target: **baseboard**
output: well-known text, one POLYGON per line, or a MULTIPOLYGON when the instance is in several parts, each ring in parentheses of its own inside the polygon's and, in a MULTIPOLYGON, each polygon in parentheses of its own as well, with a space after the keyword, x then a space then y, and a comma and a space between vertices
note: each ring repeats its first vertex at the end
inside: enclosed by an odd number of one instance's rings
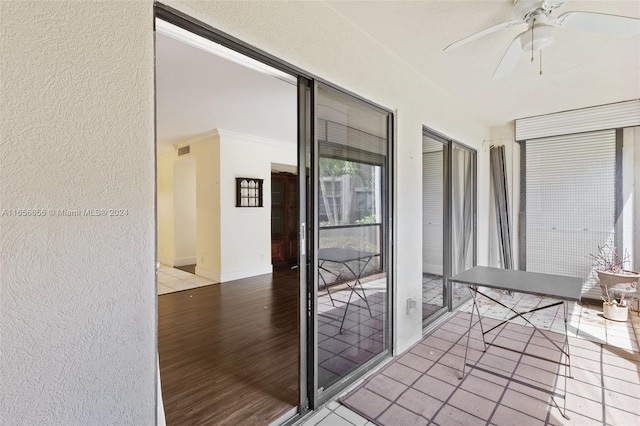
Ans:
POLYGON ((214 281, 215 282, 219 283, 220 281, 220 274, 215 272, 196 265, 195 272, 196 275, 207 278, 214 281))
POLYGON ((231 281, 261 275, 274 273, 272 265, 265 265, 257 267, 235 271, 231 271, 220 273, 206 269, 196 265, 196 275, 211 279, 219 283, 231 281))
POLYGON ((255 276, 267 274, 271 274, 273 271, 273 265, 265 265, 257 267, 241 270, 225 272, 220 275, 220 282, 224 282, 236 280, 255 276))
POLYGON ((194 256, 192 257, 181 258, 175 259, 173 261, 173 266, 179 266, 192 265, 196 264, 196 257, 194 256))
POLYGON ((171 266, 171 267, 174 266, 173 263, 173 259, 162 257, 159 256, 158 258, 158 262, 164 265, 171 266))

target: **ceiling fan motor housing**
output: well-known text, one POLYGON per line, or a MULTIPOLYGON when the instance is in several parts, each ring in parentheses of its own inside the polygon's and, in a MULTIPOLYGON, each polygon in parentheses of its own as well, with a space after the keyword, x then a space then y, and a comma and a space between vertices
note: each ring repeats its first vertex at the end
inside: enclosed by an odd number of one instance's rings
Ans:
POLYGON ((550 12, 555 9, 564 5, 567 0, 514 0, 514 18, 523 22, 528 22, 528 19, 537 11, 543 11, 550 12))
POLYGON ((530 16, 529 24, 530 28, 521 34, 520 37, 521 46, 523 51, 538 51, 553 43, 554 39, 555 27, 550 21, 545 13, 541 11, 530 16))

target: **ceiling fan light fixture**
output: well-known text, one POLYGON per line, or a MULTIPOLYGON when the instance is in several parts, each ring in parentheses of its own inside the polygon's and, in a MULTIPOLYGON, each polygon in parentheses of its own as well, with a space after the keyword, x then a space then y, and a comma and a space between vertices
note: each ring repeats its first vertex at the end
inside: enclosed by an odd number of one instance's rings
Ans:
POLYGON ((522 50, 525 51, 538 51, 548 46, 553 43, 555 30, 554 26, 545 24, 540 24, 535 26, 521 34, 520 38, 522 50))
POLYGON ((523 51, 530 52, 531 61, 534 62, 534 52, 539 52, 540 62, 542 68, 542 50, 554 42, 555 28, 572 28, 619 38, 625 38, 640 35, 640 18, 614 15, 599 12, 571 11, 555 16, 552 12, 565 4, 566 0, 513 0, 514 6, 514 19, 498 24, 454 42, 443 49, 449 51, 490 34, 522 24, 526 24, 529 28, 515 37, 508 46, 493 75, 493 79, 501 79, 510 75, 523 51))

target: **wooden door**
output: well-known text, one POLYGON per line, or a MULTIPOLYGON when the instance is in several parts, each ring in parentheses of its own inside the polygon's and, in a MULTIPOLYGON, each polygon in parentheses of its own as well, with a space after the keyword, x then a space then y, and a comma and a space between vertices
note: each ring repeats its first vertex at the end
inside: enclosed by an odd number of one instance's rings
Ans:
POLYGON ((284 173, 273 173, 271 177, 271 234, 272 262, 274 266, 291 266, 297 264, 298 250, 298 205, 297 176, 292 174, 284 173))

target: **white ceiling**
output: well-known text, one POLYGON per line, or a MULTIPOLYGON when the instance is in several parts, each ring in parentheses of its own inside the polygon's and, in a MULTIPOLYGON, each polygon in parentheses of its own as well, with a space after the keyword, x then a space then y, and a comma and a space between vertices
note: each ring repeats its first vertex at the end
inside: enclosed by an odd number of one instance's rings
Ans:
MULTIPOLYGON (((565 28, 557 29, 554 43, 543 51, 543 73, 540 77, 538 58, 533 63, 523 54, 513 74, 504 80, 492 80, 492 76, 506 49, 514 37, 526 29, 526 25, 509 28, 474 41, 455 50, 444 53, 443 48, 453 42, 494 25, 513 19, 513 0, 476 1, 327 1, 331 7, 375 40, 444 89, 478 112, 479 117, 489 125, 501 125, 518 118, 632 99, 640 97, 640 36, 622 40, 565 28)), ((603 1, 570 1, 554 12, 555 16, 574 9, 640 18, 640 1, 603 1)))
POLYGON ((196 140, 216 129, 220 129, 282 142, 297 143, 297 89, 295 85, 235 63, 162 34, 156 32, 156 69, 157 149, 160 154, 173 150, 173 145, 196 140))
MULTIPOLYGON (((512 0, 474 1, 326 1, 330 6, 397 57, 419 71, 446 91, 471 107, 487 125, 502 125, 519 118, 584 107, 640 98, 640 36, 622 40, 570 29, 557 29, 554 43, 543 51, 543 76, 538 75, 538 57, 533 64, 524 53, 512 75, 504 80, 492 80, 492 75, 508 45, 515 36, 526 29, 524 25, 500 31, 446 53, 441 50, 449 44, 473 33, 512 19, 512 0)), ((161 34, 157 34, 157 110, 158 152, 167 152, 175 144, 194 139, 216 128, 282 141, 296 141, 296 89, 293 85, 226 60, 161 34)), ((571 1, 554 12, 556 16, 570 10, 592 11, 640 18, 640 0, 628 1, 571 1)))

